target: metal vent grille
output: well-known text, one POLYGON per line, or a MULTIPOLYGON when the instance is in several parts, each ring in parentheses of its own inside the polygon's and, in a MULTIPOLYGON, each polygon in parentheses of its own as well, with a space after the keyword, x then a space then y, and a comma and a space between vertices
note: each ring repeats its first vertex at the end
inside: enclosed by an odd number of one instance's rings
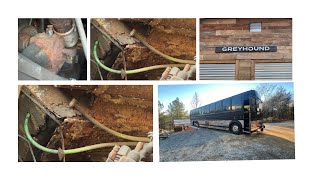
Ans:
POLYGON ((234 80, 235 78, 235 64, 200 64, 200 80, 234 80))
POLYGON ((292 63, 255 63, 255 79, 258 80, 291 80, 292 78, 292 63))

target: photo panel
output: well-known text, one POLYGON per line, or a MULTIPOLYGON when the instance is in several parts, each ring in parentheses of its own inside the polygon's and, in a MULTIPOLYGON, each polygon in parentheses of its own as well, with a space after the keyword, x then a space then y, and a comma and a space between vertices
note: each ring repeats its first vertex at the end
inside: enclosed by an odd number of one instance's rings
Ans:
POLYGON ((160 162, 193 161, 219 161, 242 160, 295 159, 294 107, 294 91, 292 82, 268 82, 264 83, 231 83, 191 84, 169 85, 159 85, 158 89, 159 123, 159 136, 160 162))
POLYGON ((202 18, 200 21, 200 80, 292 80, 292 18, 202 18))
POLYGON ((184 80, 196 80, 196 18, 103 18, 91 18, 91 33, 90 45, 91 51, 91 79, 94 80, 184 80))
POLYGON ((60 85, 56 86, 42 85, 41 86, 33 85, 19 86, 18 113, 18 154, 19 162, 31 161, 50 162, 54 161, 81 162, 153 162, 153 85, 60 85))
POLYGON ((20 18, 18 20, 18 80, 54 80, 52 81, 61 80, 87 80, 87 18, 20 18))

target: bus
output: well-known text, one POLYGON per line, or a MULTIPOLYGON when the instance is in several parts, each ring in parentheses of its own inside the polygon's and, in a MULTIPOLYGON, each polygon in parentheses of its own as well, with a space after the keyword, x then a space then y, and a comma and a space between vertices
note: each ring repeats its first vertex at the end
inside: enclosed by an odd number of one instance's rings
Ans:
POLYGON ((263 131, 265 127, 262 122, 263 121, 258 120, 262 117, 261 111, 262 101, 261 101, 258 93, 254 90, 250 90, 221 100, 206 105, 192 110, 190 112, 190 119, 193 126, 201 127, 214 128, 228 130, 233 133, 238 135, 242 133, 251 133, 259 130, 263 131))

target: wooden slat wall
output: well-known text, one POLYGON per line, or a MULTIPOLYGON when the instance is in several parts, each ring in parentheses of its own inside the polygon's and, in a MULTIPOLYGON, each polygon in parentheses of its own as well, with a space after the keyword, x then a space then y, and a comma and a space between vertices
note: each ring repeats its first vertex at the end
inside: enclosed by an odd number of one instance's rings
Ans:
POLYGON ((200 24, 200 63, 206 64, 207 63, 234 63, 238 60, 252 60, 272 62, 292 62, 292 19, 201 19, 200 24), (215 53, 215 47, 222 46, 265 46, 263 45, 277 46, 278 52, 243 53, 215 53), (249 32, 249 26, 250 22, 262 22, 262 32, 249 32))

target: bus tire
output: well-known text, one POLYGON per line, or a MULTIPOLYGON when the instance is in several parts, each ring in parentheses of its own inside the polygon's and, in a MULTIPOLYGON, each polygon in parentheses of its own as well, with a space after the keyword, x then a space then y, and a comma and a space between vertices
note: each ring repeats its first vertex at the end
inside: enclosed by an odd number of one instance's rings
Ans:
POLYGON ((199 122, 197 120, 196 125, 198 127, 200 127, 199 122))
POLYGON ((233 122, 230 126, 230 130, 233 134, 237 134, 237 135, 241 134, 242 130, 242 128, 241 124, 237 122, 233 122))

